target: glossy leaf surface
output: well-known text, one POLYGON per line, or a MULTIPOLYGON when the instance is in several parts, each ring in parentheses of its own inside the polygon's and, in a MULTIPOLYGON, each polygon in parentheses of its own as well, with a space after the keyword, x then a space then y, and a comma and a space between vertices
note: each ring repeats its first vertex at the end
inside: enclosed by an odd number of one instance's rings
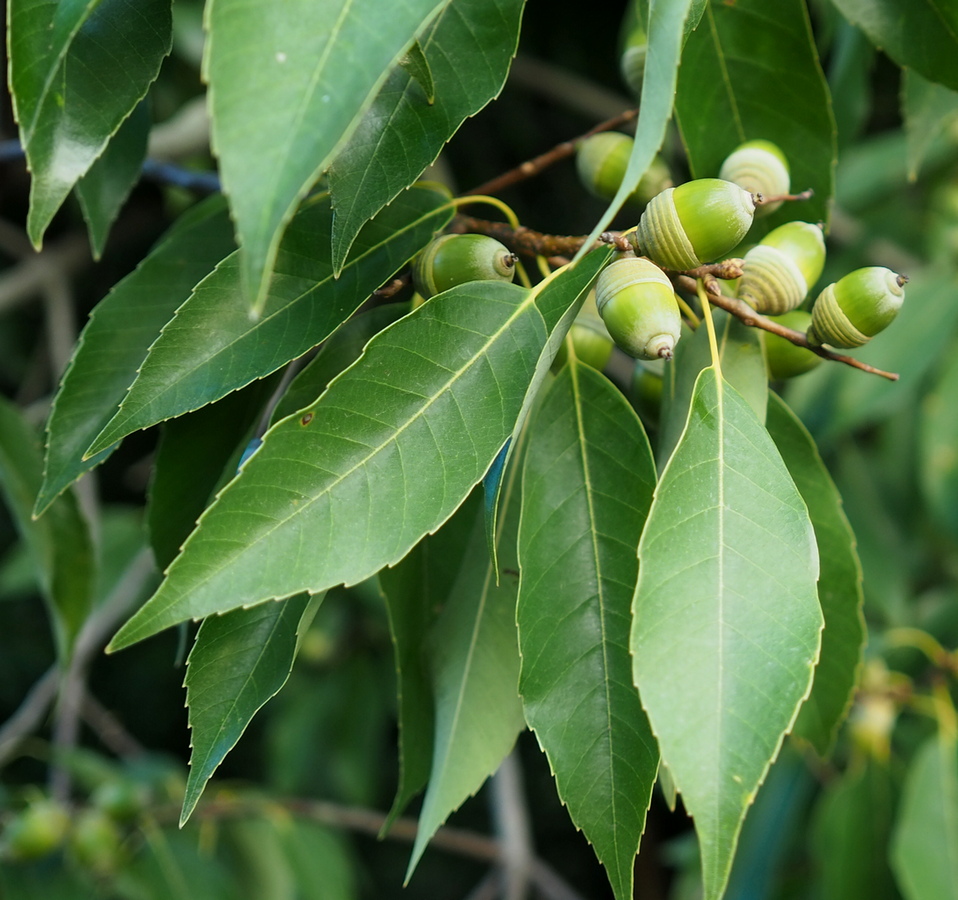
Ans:
POLYGON ((657 770, 658 750, 632 680, 629 647, 632 596, 638 572, 636 551, 655 485, 655 468, 647 437, 621 393, 600 373, 571 359, 551 384, 532 421, 523 480, 523 503, 519 537, 520 585, 517 615, 522 662, 520 690, 526 715, 550 761, 563 802, 605 866, 618 899, 632 898, 632 871, 657 770))
POLYGON ((231 0, 213 0, 206 12, 208 35, 203 69, 209 83, 214 148, 219 158, 224 187, 229 196, 241 247, 241 283, 255 310, 263 310, 284 231, 300 202, 354 130, 401 56, 443 3, 436 0, 372 0, 359 4, 345 0, 290 0, 279 11, 273 5, 231 0))
POLYGON ((843 510, 841 498, 807 430, 776 394, 769 394, 768 429, 807 507, 815 532, 821 568, 818 593, 825 622, 820 660, 817 667, 811 694, 803 705, 793 732, 810 741, 820 755, 827 756, 851 703, 861 664, 866 635, 863 614, 862 576, 853 533, 843 510))
POLYGON ((403 557, 422 536, 442 524, 479 480, 513 428, 547 334, 529 291, 514 285, 472 283, 441 294, 372 339, 358 362, 332 383, 315 406, 298 417, 283 420, 267 433, 263 446, 204 516, 158 593, 124 627, 113 643, 117 649, 181 621, 307 590, 315 593, 340 583, 353 584, 403 557))
POLYGON ((182 217, 133 273, 118 283, 94 310, 80 338, 56 396, 47 425, 47 451, 43 485, 37 499, 37 512, 42 511, 66 486, 108 457, 110 448, 85 461, 82 456, 95 437, 112 418, 151 346, 178 306, 188 298, 197 282, 206 276, 234 247, 227 209, 223 198, 212 198, 182 217))
POLYGON ((46 227, 74 185, 90 168, 117 129, 146 93, 171 45, 172 22, 170 0, 65 0, 59 3, 48 0, 11 0, 8 11, 11 84, 20 134, 32 175, 28 234, 38 247, 46 227))
POLYGON ((631 641, 634 678, 666 762, 699 834, 705 900, 716 900, 724 890, 744 815, 812 683, 812 671, 818 657, 822 616, 817 597, 818 555, 807 511, 773 443, 747 403, 709 367, 701 373, 694 389, 687 426, 660 480, 639 548, 640 572, 634 599, 631 641))
POLYGON ((337 155, 328 176, 336 214, 333 229, 333 266, 337 272, 343 265, 352 243, 363 224, 415 180, 436 157, 464 120, 476 113, 500 92, 515 52, 524 0, 459 0, 447 4, 416 42, 431 78, 427 79, 409 64, 394 69, 348 143, 337 155), (438 102, 430 102, 425 86, 430 83, 438 102))
POLYGON ((188 820, 210 777, 239 739, 256 712, 282 688, 288 678, 297 645, 297 630, 310 598, 304 593, 284 601, 264 604, 248 609, 236 609, 224 615, 207 618, 200 627, 187 663, 186 686, 190 725, 192 732, 190 769, 180 820, 181 825, 188 820))
POLYGON ((96 452, 130 433, 200 407, 265 376, 316 346, 340 326, 370 295, 411 258, 450 217, 449 210, 437 211, 447 198, 435 191, 418 187, 403 195, 365 228, 357 241, 356 252, 338 280, 333 277, 329 254, 330 204, 327 196, 305 206, 288 229, 276 260, 276 271, 261 317, 252 320, 242 295, 239 253, 227 258, 195 290, 153 344, 116 416, 96 439, 89 452, 96 452))

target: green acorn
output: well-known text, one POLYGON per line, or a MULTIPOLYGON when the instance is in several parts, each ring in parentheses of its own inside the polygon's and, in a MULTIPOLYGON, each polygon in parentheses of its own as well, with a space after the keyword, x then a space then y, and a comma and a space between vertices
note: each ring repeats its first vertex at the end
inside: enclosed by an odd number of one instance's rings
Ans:
MULTIPOLYGON (((719 178, 734 182, 752 194, 760 194, 767 198, 787 194, 790 188, 790 174, 788 160, 778 146, 770 141, 760 139, 744 142, 726 158, 719 171, 719 178)), ((756 216, 765 216, 779 208, 783 200, 761 204, 756 211, 756 216)))
POLYGON ((755 207, 752 195, 732 182, 707 177, 664 190, 650 201, 635 232, 629 235, 629 241, 636 250, 667 269, 683 271, 720 258, 738 245, 752 224, 755 207))
MULTIPOLYGON (((811 370, 822 362, 822 358, 807 348, 799 346, 784 338, 764 330, 761 335, 765 345, 767 369, 770 379, 782 380, 797 376, 811 370)), ((811 320, 811 314, 804 310, 792 310, 775 319, 783 325, 797 331, 806 332, 811 320)))
POLYGON ((889 325, 898 314, 904 299, 904 286, 908 278, 883 267, 866 267, 855 270, 824 289, 819 295, 812 309, 812 320, 807 332, 808 342, 815 346, 826 344, 836 348, 853 348, 861 346, 889 325))
POLYGON ((822 273, 825 259, 825 247, 821 228, 816 225, 794 221, 774 229, 744 256, 743 274, 738 284, 737 295, 759 312, 774 316, 781 315, 799 306, 822 273))
POLYGON ((477 234, 446 234, 435 238, 418 254, 413 263, 413 279, 416 290, 426 299, 460 284, 480 280, 511 282, 514 277, 517 257, 498 241, 489 236, 477 234))
POLYGON ((665 273, 647 259, 629 256, 614 261, 600 273, 595 289, 597 308, 615 343, 630 356, 639 359, 670 359, 681 332, 681 316, 672 285, 665 273))
MULTIPOLYGON (((611 200, 616 194, 623 180, 634 145, 633 139, 627 135, 616 132, 600 132, 582 140, 577 148, 576 165, 580 180, 589 192, 600 199, 611 200)), ((672 184, 668 168, 660 157, 656 157, 631 195, 624 201, 627 205, 644 206, 658 193, 672 184)))

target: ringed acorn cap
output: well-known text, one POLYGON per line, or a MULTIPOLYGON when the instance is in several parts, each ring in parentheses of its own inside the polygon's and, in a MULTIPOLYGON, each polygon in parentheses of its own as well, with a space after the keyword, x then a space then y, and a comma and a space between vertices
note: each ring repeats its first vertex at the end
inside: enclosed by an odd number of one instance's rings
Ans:
MULTIPOLYGON (((759 193, 767 197, 771 197, 788 193, 790 186, 790 173, 788 161, 781 149, 771 141, 759 139, 744 142, 729 155, 723 163, 719 172, 719 178, 734 182, 754 194, 759 193)), ((782 206, 782 201, 762 204, 755 213, 759 216, 767 215, 782 206)))
POLYGON ((681 333, 681 316, 671 282, 662 270, 647 259, 629 256, 615 260, 600 273, 595 289, 597 308, 613 340, 625 352, 637 359, 670 359, 681 333))
POLYGON ((744 258, 743 273, 737 288, 737 295, 758 311, 772 315, 781 315, 798 306, 821 275, 825 259, 825 247, 821 228, 809 223, 794 221, 785 224, 773 230, 757 245, 748 251, 744 258))
POLYGON ((825 344, 840 348, 854 348, 862 345, 889 325, 898 314, 904 299, 904 285, 908 279, 884 267, 859 268, 825 288, 819 295, 812 309, 812 320, 807 333, 809 343, 817 346, 825 344))
POLYGON ((739 244, 752 224, 755 208, 753 196, 737 185, 720 179, 705 178, 691 181, 661 192, 650 201, 635 232, 629 236, 630 243, 640 252, 664 267, 679 271, 690 269, 719 258, 739 244))

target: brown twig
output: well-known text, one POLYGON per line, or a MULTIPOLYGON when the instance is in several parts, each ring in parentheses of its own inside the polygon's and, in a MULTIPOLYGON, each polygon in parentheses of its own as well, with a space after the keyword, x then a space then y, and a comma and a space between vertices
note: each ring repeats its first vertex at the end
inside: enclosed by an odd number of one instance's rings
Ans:
POLYGON ((603 122, 576 138, 560 143, 548 151, 492 179, 465 192, 465 195, 481 195, 495 194, 512 185, 535 176, 554 164, 575 154, 579 142, 596 133, 621 127, 637 117, 638 110, 630 109, 603 122))
POLYGON ((521 226, 514 230, 509 224, 463 216, 457 216, 448 230, 454 233, 477 233, 489 235, 500 241, 511 250, 519 255, 552 257, 557 256, 570 257, 575 255, 585 242, 586 236, 567 236, 546 234, 521 226))
MULTIPOLYGON (((706 277, 704 281, 709 301, 739 318, 746 325, 759 328, 782 337, 799 346, 810 350, 825 359, 836 361, 895 382, 901 376, 877 368, 852 357, 836 353, 822 347, 810 346, 804 333, 788 328, 758 313, 742 300, 726 296, 720 293, 713 281, 706 277)), ((696 282, 694 277, 681 273, 674 276, 680 287, 694 294, 696 282)))

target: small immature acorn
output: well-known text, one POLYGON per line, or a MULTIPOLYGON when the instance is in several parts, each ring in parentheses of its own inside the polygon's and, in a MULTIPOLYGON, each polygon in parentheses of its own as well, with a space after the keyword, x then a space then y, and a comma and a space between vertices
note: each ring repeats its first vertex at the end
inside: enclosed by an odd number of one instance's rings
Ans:
POLYGON ((687 270, 719 258, 738 245, 752 224, 755 206, 752 194, 729 181, 705 177, 663 191, 651 200, 642 216, 636 231, 629 235, 629 240, 636 252, 647 256, 663 267, 679 271, 687 270))
MULTIPOLYGON (((790 186, 790 174, 788 161, 783 152, 771 141, 759 139, 744 142, 726 158, 719 171, 719 178, 734 182, 749 192, 768 198, 789 193, 790 186)), ((779 208, 783 201, 760 204, 756 212, 757 217, 767 215, 779 208)))
POLYGON ((643 12, 637 0, 631 0, 622 21, 622 29, 620 33, 620 72, 623 80, 635 98, 640 98, 645 64, 648 48, 648 37, 645 29, 643 12))
POLYGON ((479 234, 446 234, 436 238, 421 251, 413 261, 413 279, 416 289, 425 299, 461 284, 478 280, 489 280, 511 282, 514 277, 517 257, 498 241, 491 237, 479 234))
MULTIPOLYGON (((602 372, 612 355, 614 343, 596 307, 595 290, 589 293, 569 331, 576 358, 580 361, 602 372)), ((565 340, 560 345, 553 363, 553 370, 557 372, 567 362, 568 354, 565 340)))
MULTIPOLYGON (((769 378, 773 380, 782 380, 794 377, 811 370, 822 362, 822 358, 807 348, 799 346, 784 338, 770 332, 762 331, 766 354, 766 361, 769 378)), ((797 309, 786 313, 775 320, 782 325, 797 331, 806 332, 811 320, 811 313, 797 309)))
POLYGON ((819 294, 812 309, 812 320, 807 332, 809 345, 818 346, 826 344, 836 348, 853 348, 861 346, 889 325, 898 314, 904 299, 904 285, 908 279, 884 267, 859 268, 827 287, 819 294))
POLYGON ((742 276, 737 286, 737 295, 759 312, 774 316, 781 315, 799 306, 822 273, 825 259, 825 247, 821 228, 809 223, 793 221, 776 228, 745 254, 742 276))
POLYGON ((649 260, 640 257, 626 256, 614 261, 600 273, 595 288, 597 308, 615 343, 630 356, 639 359, 670 359, 681 333, 681 316, 672 285, 665 273, 649 260))
MULTIPOLYGON (((623 180, 635 141, 630 136, 617 132, 600 132, 582 140, 577 148, 576 165, 580 180, 589 192, 600 199, 611 200, 617 192, 623 180)), ((657 193, 672 185, 671 176, 664 161, 657 155, 635 189, 625 202, 628 206, 645 206, 657 193)))

